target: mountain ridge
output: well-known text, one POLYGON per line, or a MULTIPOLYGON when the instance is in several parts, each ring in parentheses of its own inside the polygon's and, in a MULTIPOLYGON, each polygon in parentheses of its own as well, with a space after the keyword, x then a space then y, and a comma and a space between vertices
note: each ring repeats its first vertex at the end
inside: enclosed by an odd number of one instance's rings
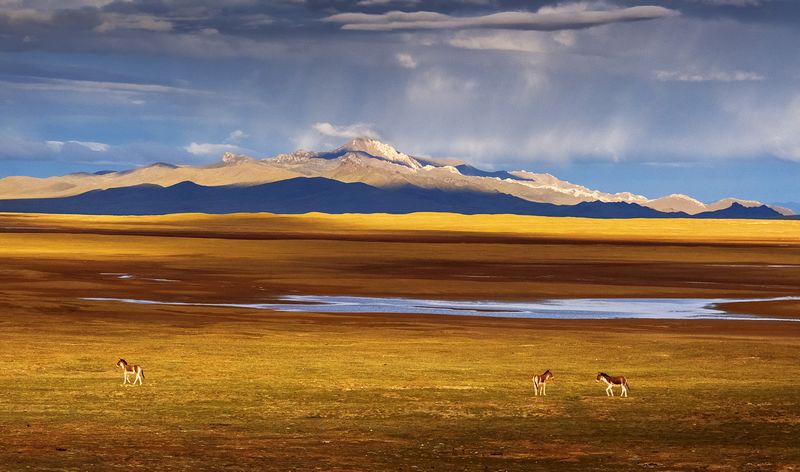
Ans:
MULTIPOLYGON (((91 191, 70 197, 35 199, 0 200, 0 212, 10 212, 107 215, 153 215, 177 213, 208 213, 215 214, 253 212, 264 212, 288 214, 319 212, 336 214, 347 213, 385 213, 396 214, 420 212, 446 212, 466 214, 512 214, 546 216, 607 218, 702 218, 704 214, 691 216, 684 213, 665 213, 632 203, 620 202, 583 202, 576 205, 560 205, 532 202, 502 193, 485 193, 470 191, 449 191, 406 186, 388 189, 382 189, 358 182, 346 183, 319 177, 298 177, 265 184, 250 186, 202 186, 190 181, 184 181, 168 187, 150 184, 91 191)), ((704 217, 741 218, 777 218, 781 215, 766 207, 748 208, 735 204, 736 215, 725 209, 704 217)))
MULTIPOLYGON (((138 168, 114 172, 80 173, 44 178, 17 176, 0 179, 0 199, 45 198, 68 197, 99 189, 121 188, 150 183, 167 187, 187 180, 202 186, 253 186, 301 177, 320 177, 346 183, 363 183, 377 188, 388 189, 410 186, 429 190, 460 191, 507 194, 529 202, 562 205, 576 205, 589 202, 618 203, 633 203, 662 212, 696 214, 728 208, 734 203, 753 208, 762 206, 762 202, 729 198, 706 204, 686 195, 674 194, 654 199, 628 192, 607 193, 562 180, 550 174, 525 171, 484 171, 459 160, 416 157, 401 152, 390 145, 372 138, 356 138, 331 151, 297 151, 262 159, 226 152, 221 161, 205 166, 177 165, 161 162, 138 168)), ((787 208, 771 207, 783 215, 791 213, 787 208)))

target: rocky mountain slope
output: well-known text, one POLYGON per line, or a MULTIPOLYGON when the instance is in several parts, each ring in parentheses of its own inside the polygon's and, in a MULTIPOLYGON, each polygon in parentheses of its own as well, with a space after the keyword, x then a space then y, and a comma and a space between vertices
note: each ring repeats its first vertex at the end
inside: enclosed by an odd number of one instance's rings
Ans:
MULTIPOLYGON (((201 186, 254 186, 301 177, 319 177, 346 183, 361 183, 381 189, 408 187, 452 192, 501 193, 531 202, 561 205, 575 205, 585 202, 624 203, 635 204, 662 212, 696 214, 730 208, 734 203, 751 208, 763 206, 761 202, 729 198, 706 204, 685 195, 671 195, 654 199, 631 193, 607 193, 568 182, 549 174, 524 171, 484 171, 461 162, 411 156, 375 139, 357 138, 334 150, 326 152, 300 151, 263 159, 226 153, 220 162, 206 166, 179 166, 162 163, 120 172, 80 173, 46 178, 14 177, 0 178, 0 199, 49 198, 74 196, 90 191, 150 184, 167 187, 183 182, 192 182, 201 186)), ((781 214, 791 214, 790 210, 776 207, 781 214)))
POLYGON ((426 189, 409 185, 390 188, 378 188, 360 182, 346 183, 319 177, 299 177, 271 183, 249 186, 201 186, 191 182, 184 182, 168 187, 146 184, 135 186, 92 191, 71 197, 10 200, 0 200, 0 212, 95 214, 102 215, 152 215, 176 213, 210 213, 267 212, 285 214, 315 212, 334 213, 382 213, 447 212, 466 214, 507 214, 604 218, 668 218, 672 217, 713 218, 776 218, 781 216, 769 207, 745 208, 737 203, 727 209, 690 216, 685 213, 666 213, 632 203, 616 202, 582 202, 575 205, 560 205, 532 202, 506 194, 465 191, 426 189))

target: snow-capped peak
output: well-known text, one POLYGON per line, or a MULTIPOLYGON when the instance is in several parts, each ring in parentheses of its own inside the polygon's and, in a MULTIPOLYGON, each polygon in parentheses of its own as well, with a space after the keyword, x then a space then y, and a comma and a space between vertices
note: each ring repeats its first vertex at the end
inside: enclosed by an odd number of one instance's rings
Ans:
POLYGON ((420 169, 424 166, 412 157, 396 150, 393 146, 371 138, 366 138, 360 137, 352 140, 340 147, 337 151, 361 152, 414 169, 420 169))

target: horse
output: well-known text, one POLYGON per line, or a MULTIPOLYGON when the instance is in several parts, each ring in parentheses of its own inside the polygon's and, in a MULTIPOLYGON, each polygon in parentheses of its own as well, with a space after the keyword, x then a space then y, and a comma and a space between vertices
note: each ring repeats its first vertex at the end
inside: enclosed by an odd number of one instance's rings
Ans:
POLYGON ((625 376, 611 376, 605 373, 601 372, 597 374, 595 381, 598 382, 602 381, 607 385, 606 392, 607 396, 614 396, 613 391, 613 386, 620 386, 621 390, 620 396, 627 397, 630 389, 628 385, 627 380, 625 376))
POLYGON ((123 385, 129 383, 128 374, 134 374, 135 376, 134 380, 131 385, 135 385, 138 380, 140 386, 144 377, 144 373, 142 367, 138 365, 129 365, 124 359, 120 358, 116 365, 118 367, 122 368, 123 372, 123 385))
POLYGON ((532 380, 534 386, 535 394, 538 396, 541 392, 541 395, 546 395, 546 383, 548 379, 554 378, 554 376, 548 368, 543 374, 539 375, 533 375, 532 380))

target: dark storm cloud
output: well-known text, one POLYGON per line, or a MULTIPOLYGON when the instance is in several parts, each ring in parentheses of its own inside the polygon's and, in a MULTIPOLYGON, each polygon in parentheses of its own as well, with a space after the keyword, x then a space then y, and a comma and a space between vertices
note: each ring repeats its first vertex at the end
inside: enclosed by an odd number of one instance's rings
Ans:
POLYGON ((640 6, 631 8, 600 10, 589 10, 581 7, 575 8, 567 7, 543 8, 536 12, 504 12, 475 16, 456 16, 433 12, 390 12, 381 14, 341 13, 324 18, 323 21, 340 24, 344 30, 378 31, 454 29, 513 29, 539 31, 550 31, 579 29, 608 24, 659 19, 677 15, 678 11, 656 6, 640 6))
POLYGON ((166 54, 178 53, 184 47, 192 57, 205 48, 213 52, 243 48, 241 40, 270 41, 274 44, 295 41, 316 41, 342 34, 342 29, 384 31, 425 29, 504 28, 539 30, 576 29, 612 23, 663 18, 677 13, 704 18, 732 18, 739 21, 786 22, 800 19, 800 4, 786 0, 654 0, 645 3, 635 0, 560 2, 549 0, 277 0, 267 2, 254 0, 78 0, 65 0, 57 3, 40 0, 0 0, 0 50, 28 50, 145 51, 152 54, 161 48, 166 54), (172 45, 168 37, 179 38, 172 45), (154 33, 168 38, 153 38, 154 33))
POLYGON ((177 162, 185 158, 213 160, 232 144, 225 140, 237 130, 242 139, 235 144, 264 156, 303 147, 318 149, 351 135, 376 133, 406 152, 466 158, 487 165, 536 169, 541 162, 719 160, 773 156, 800 162, 800 65, 791 46, 800 42, 800 32, 776 15, 797 19, 798 3, 781 1, 715 0, 296 0, 274 1, 240 0, 0 0, 0 149, 8 142, 6 157, 43 155, 77 163, 88 159, 177 162), (433 19, 432 30, 342 31, 342 25, 385 27, 391 16, 433 19), (542 22, 545 15, 559 14, 557 22, 542 22), (344 22, 321 21, 326 18, 348 19, 344 22))

